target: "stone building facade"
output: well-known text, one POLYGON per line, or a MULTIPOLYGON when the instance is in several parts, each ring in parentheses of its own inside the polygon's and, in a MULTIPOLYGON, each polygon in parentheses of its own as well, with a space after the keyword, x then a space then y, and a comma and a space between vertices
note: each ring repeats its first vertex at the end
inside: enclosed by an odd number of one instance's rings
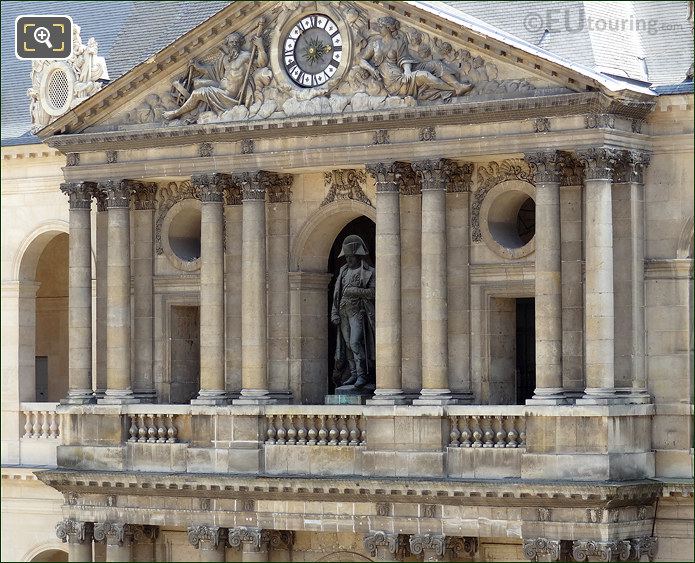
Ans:
POLYGON ((40 118, 37 143, 3 146, 2 454, 3 516, 28 512, 27 519, 3 518, 3 559, 93 561, 493 561, 679 560, 692 554, 692 417, 693 84, 664 91, 574 64, 439 2, 234 2, 60 115, 40 118), (328 309, 342 242, 349 233, 363 237, 375 272, 375 391, 367 395, 341 395, 334 383, 336 336, 328 309))

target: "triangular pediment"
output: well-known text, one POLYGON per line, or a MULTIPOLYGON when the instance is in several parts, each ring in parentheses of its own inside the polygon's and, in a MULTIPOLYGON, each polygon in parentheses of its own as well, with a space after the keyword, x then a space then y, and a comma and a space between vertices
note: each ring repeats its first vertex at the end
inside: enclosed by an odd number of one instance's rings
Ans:
POLYGON ((280 120, 302 116, 330 116, 371 111, 391 111, 398 108, 422 107, 569 93, 601 88, 591 78, 552 61, 542 60, 519 48, 413 5, 402 3, 338 2, 235 2, 102 90, 41 131, 43 139, 53 134, 166 128, 196 124, 257 122, 263 120, 280 120))

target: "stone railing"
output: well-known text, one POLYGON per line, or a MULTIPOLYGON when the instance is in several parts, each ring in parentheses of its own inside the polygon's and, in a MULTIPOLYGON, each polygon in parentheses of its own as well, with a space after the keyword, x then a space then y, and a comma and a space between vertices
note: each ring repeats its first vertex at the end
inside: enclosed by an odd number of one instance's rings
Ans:
POLYGON ((127 441, 131 443, 135 442, 140 443, 177 443, 178 429, 175 423, 176 414, 162 414, 156 412, 157 406, 152 406, 144 412, 139 414, 130 413, 126 415, 129 420, 129 437, 127 441))
POLYGON ((362 415, 353 413, 337 414, 335 407, 319 409, 324 412, 305 412, 312 407, 307 407, 298 413, 298 408, 291 408, 283 412, 266 412, 267 426, 265 445, 332 446, 364 446, 366 442, 367 431, 365 422, 362 415))
POLYGON ((474 448, 526 448, 526 424, 523 412, 516 413, 511 411, 518 410, 514 407, 486 407, 469 406, 460 408, 453 407, 449 409, 449 447, 474 448), (453 414, 460 409, 462 414, 453 414))
POLYGON ((57 440, 60 436, 60 416, 56 412, 57 403, 26 402, 20 404, 20 408, 25 418, 23 429, 23 439, 48 439, 57 440))

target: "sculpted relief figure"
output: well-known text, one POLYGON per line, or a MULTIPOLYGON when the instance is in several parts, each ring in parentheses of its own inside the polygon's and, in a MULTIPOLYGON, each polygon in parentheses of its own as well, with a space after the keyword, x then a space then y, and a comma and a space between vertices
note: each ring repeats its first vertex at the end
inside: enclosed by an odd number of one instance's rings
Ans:
POLYGON ((173 84, 173 88, 183 102, 180 108, 162 113, 165 119, 176 119, 205 105, 212 111, 219 114, 238 106, 251 106, 262 88, 268 85, 272 79, 272 72, 268 66, 269 61, 261 33, 264 22, 260 21, 258 28, 258 32, 251 42, 252 46, 251 50, 245 49, 245 37, 237 32, 230 34, 221 49, 222 53, 211 65, 195 61, 191 64, 186 78, 173 84))
POLYGON ((356 235, 350 235, 345 238, 339 258, 345 256, 346 264, 340 269, 334 290, 331 314, 331 320, 338 328, 337 343, 335 357, 336 371, 341 372, 345 367, 349 368, 349 378, 344 382, 336 381, 336 385, 352 386, 356 389, 360 389, 374 380, 375 340, 375 271, 365 260, 369 254, 362 239, 356 235))
POLYGON ((458 81, 444 66, 440 61, 429 61, 425 64, 410 52, 408 38, 400 29, 400 23, 394 18, 389 16, 378 19, 375 26, 379 33, 376 39, 372 41, 361 55, 360 66, 369 72, 375 80, 381 80, 390 95, 401 96, 410 96, 425 100, 448 100, 455 96, 461 96, 472 89, 472 85, 458 81), (436 76, 432 71, 437 72, 441 77, 436 76))

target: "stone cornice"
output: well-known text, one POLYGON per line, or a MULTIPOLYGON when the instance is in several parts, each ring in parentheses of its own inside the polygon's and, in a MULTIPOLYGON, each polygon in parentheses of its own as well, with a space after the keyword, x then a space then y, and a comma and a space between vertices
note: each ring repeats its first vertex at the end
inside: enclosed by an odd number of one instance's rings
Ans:
POLYGON ((139 126, 124 130, 58 135, 46 138, 46 144, 65 153, 100 151, 121 147, 130 149, 147 147, 179 145, 189 143, 236 141, 251 138, 323 135, 335 132, 373 131, 376 123, 380 129, 387 130, 408 127, 421 127, 424 123, 431 126, 456 124, 460 125, 480 123, 505 122, 532 118, 590 114, 598 106, 605 106, 605 111, 617 116, 649 113, 653 107, 652 102, 645 102, 636 109, 633 105, 625 105, 598 92, 584 92, 499 100, 473 101, 453 105, 431 106, 351 113, 325 116, 304 116, 287 119, 273 119, 242 122, 150 128, 139 126))
POLYGON ((560 501, 564 507, 593 507, 604 508, 608 501, 612 507, 639 505, 650 502, 661 494, 662 484, 651 480, 634 481, 626 484, 589 482, 573 482, 565 485, 556 481, 490 480, 478 480, 450 479, 445 481, 420 479, 404 482, 398 479, 357 477, 353 479, 334 477, 322 478, 318 477, 298 478, 291 476, 272 476, 217 474, 182 474, 138 472, 111 472, 68 470, 47 470, 36 473, 38 479, 62 493, 73 492, 80 494, 119 494, 155 496, 276 499, 291 498, 295 500, 334 500, 339 496, 342 501, 364 501, 365 495, 373 502, 411 502, 461 505, 496 506, 501 500, 508 506, 521 506, 556 505, 560 501))

